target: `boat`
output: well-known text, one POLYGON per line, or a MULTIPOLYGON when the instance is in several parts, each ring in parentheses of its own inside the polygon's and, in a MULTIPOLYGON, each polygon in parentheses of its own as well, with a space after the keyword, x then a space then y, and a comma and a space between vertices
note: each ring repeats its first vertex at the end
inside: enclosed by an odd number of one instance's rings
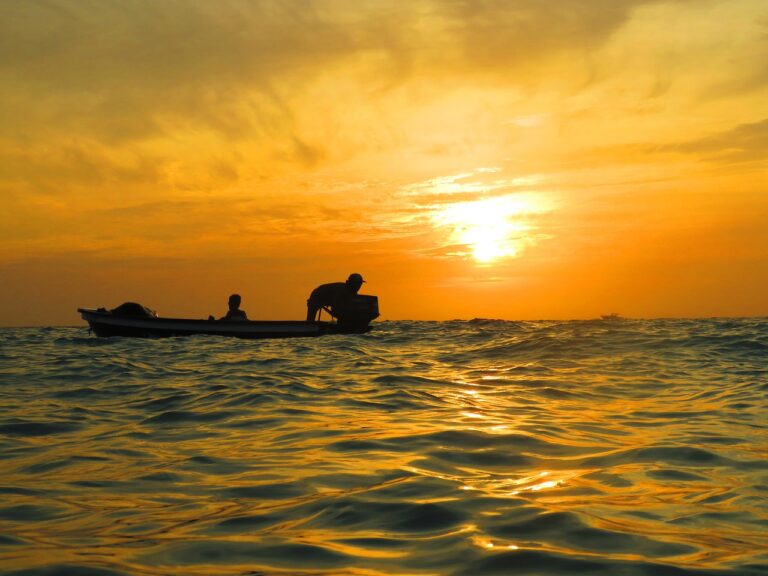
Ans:
POLYGON ((614 312, 609 314, 601 315, 601 320, 606 321, 622 321, 627 319, 617 313, 614 312))
POLYGON ((111 310, 104 308, 77 308, 82 318, 88 322, 91 331, 99 337, 123 336, 128 337, 162 337, 204 335, 224 336, 250 339, 304 337, 311 337, 332 334, 361 334, 371 330, 370 323, 379 316, 377 296, 356 295, 347 304, 344 311, 330 321, 265 320, 261 321, 240 320, 191 319, 160 317, 152 310, 138 303, 127 302, 111 310))

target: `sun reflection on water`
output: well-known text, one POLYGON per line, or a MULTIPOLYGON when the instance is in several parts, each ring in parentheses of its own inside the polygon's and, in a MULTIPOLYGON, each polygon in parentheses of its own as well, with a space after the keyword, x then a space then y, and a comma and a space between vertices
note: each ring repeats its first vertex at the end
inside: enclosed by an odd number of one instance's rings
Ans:
POLYGON ((488 550, 500 549, 507 550, 518 550, 519 546, 512 544, 501 544, 487 538, 480 536, 474 536, 471 540, 473 544, 481 548, 488 550))
POLYGON ((569 480, 582 475, 584 471, 571 470, 557 472, 543 471, 528 475, 514 478, 464 478, 462 484, 459 489, 465 491, 479 491, 491 496, 504 498, 517 497, 527 493, 532 493, 566 486, 569 480))

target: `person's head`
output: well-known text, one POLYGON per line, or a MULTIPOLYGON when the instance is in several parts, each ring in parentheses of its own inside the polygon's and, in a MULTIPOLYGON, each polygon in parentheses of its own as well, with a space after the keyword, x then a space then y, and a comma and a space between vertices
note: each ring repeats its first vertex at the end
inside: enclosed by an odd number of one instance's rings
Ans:
POLYGON ((351 273, 346 282, 347 287, 354 293, 356 294, 359 290, 364 282, 365 282, 360 274, 356 273, 351 273))
POLYGON ((239 308, 241 303, 241 296, 238 294, 233 294, 229 297, 228 304, 229 308, 234 310, 239 308))

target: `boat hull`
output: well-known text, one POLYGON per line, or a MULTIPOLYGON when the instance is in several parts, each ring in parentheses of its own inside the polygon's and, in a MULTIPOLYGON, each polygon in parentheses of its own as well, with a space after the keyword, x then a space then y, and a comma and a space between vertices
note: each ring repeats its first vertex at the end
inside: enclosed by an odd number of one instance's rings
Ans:
POLYGON ((93 333, 100 337, 122 336, 127 337, 166 337, 200 335, 210 335, 251 339, 305 337, 313 337, 329 334, 352 333, 362 333, 370 330, 370 325, 362 329, 351 330, 334 323, 326 322, 282 321, 241 321, 180 319, 153 317, 134 317, 115 315, 111 311, 80 308, 77 310, 88 323, 93 333))

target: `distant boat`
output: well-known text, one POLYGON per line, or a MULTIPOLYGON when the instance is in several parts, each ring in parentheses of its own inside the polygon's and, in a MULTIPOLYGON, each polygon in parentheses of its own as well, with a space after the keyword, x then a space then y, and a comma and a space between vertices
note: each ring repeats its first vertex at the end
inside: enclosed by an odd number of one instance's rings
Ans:
POLYGON ((102 309, 77 308, 83 319, 87 321, 92 331, 99 337, 121 336, 128 337, 161 337, 203 335, 225 336, 252 339, 273 338, 309 337, 333 334, 360 334, 371 330, 370 323, 379 316, 377 296, 357 295, 350 302, 346 313, 334 322, 321 321, 315 322, 284 320, 270 321, 186 319, 159 317, 151 310, 139 304, 128 302, 112 310, 102 309))
POLYGON ((601 320, 610 321, 622 321, 627 319, 621 316, 617 313, 610 313, 612 314, 603 315, 601 316, 601 320))

